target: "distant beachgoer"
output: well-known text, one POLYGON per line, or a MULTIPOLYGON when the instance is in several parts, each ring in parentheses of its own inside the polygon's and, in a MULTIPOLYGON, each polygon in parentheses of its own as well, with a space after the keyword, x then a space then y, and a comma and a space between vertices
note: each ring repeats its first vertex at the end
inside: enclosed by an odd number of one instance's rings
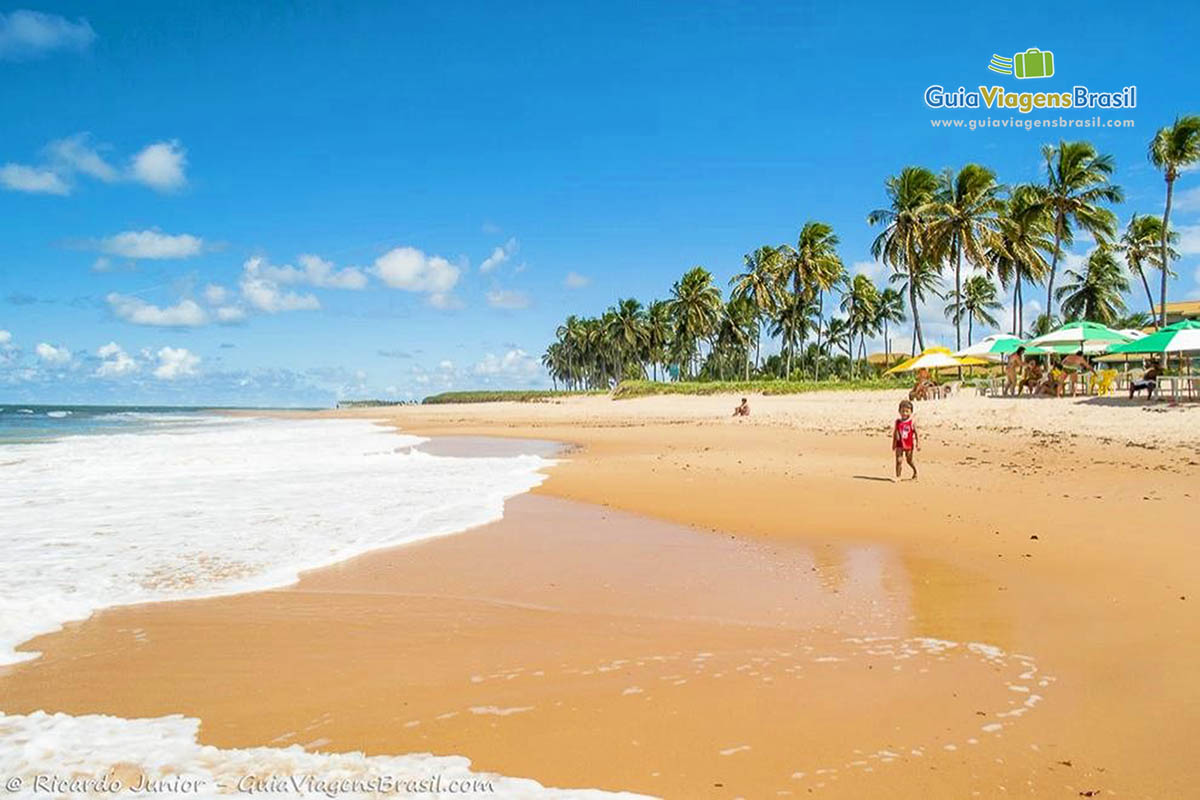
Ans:
POLYGON ((902 400, 899 406, 900 417, 895 421, 893 432, 893 449, 895 456, 895 477, 899 481, 902 471, 902 464, 906 460, 913 473, 912 478, 917 479, 917 469, 914 462, 914 450, 920 450, 918 433, 912 416, 913 412, 913 403, 908 400, 902 400))
POLYGON ((1141 379, 1136 381, 1131 382, 1129 389, 1129 398, 1132 400, 1136 393, 1145 390, 1147 394, 1147 400, 1152 399, 1153 394, 1157 387, 1157 378, 1162 374, 1157 361, 1151 361, 1149 367, 1145 370, 1141 379))
POLYGON ((733 417, 746 417, 750 416, 750 409, 747 398, 743 397, 740 404, 735 409, 733 413, 733 417))
POLYGON ((1043 370, 1041 366, 1034 358, 1025 363, 1024 376, 1020 384, 1021 388, 1028 388, 1031 395, 1036 395, 1043 380, 1043 370))
POLYGON ((1019 394, 1020 392, 1022 375, 1025 364, 1024 358, 1025 348, 1021 345, 1008 357, 1005 368, 1006 374, 1005 394, 1019 394))

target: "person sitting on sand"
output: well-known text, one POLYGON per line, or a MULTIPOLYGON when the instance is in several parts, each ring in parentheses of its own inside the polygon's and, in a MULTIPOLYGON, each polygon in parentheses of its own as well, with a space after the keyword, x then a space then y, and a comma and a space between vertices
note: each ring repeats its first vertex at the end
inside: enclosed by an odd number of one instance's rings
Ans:
POLYGON ((1022 380, 1025 363, 1024 356, 1025 348, 1021 345, 1008 357, 1005 368, 1006 374, 1006 381, 1004 391, 1005 395, 1015 395, 1020 393, 1020 381, 1022 380))
MULTIPOLYGON (((1084 372, 1090 374, 1094 372, 1094 368, 1084 354, 1082 347, 1076 353, 1066 356, 1061 363, 1070 388, 1070 396, 1075 397, 1077 390, 1077 384, 1080 377, 1084 372)), ((1063 393, 1060 387, 1059 396, 1063 393)))
POLYGON ((734 409, 733 416, 736 417, 746 417, 750 416, 750 409, 747 398, 743 397, 739 405, 734 409))
POLYGON ((913 388, 908 395, 909 400, 926 400, 932 398, 938 398, 940 395, 940 391, 937 385, 931 378, 929 370, 925 368, 921 368, 917 373, 916 382, 913 388))
POLYGON ((1147 400, 1153 399, 1153 394, 1157 387, 1157 379, 1161 374, 1161 370, 1157 361, 1151 361, 1148 368, 1145 370, 1141 379, 1131 382, 1129 389, 1129 398, 1132 400, 1136 393, 1145 390, 1147 394, 1147 400))
POLYGON ((920 449, 915 422, 912 417, 913 411, 913 403, 909 400, 902 400, 899 406, 899 416, 894 425, 892 441, 895 458, 895 479, 899 481, 902 471, 902 463, 906 460, 913 472, 912 477, 914 481, 917 477, 917 469, 914 462, 913 452, 920 449))

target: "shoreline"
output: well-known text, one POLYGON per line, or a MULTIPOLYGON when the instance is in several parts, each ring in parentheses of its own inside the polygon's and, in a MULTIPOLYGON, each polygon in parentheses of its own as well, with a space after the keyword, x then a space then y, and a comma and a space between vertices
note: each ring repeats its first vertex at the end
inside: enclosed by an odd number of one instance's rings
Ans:
MULTIPOLYGON (((602 408, 591 401, 562 408, 406 407, 387 414, 323 414, 374 418, 417 435, 531 437, 569 442, 578 448, 526 499, 588 501, 655 520, 691 526, 693 535, 769 549, 826 544, 840 549, 868 542, 892 551, 911 585, 911 637, 989 643, 1034 659, 1039 668, 1057 678, 1043 705, 995 743, 999 753, 985 760, 962 749, 939 753, 935 785, 928 764, 889 764, 885 774, 849 773, 820 789, 828 796, 854 796, 887 785, 893 797, 926 797, 930 787, 1024 795, 1071 787, 1150 797, 1178 797, 1195 778, 1185 754, 1197 693, 1187 667, 1199 653, 1187 604, 1197 587, 1187 568, 1198 552, 1181 528, 1198 474, 1187 444, 1167 451, 1119 447, 1064 434, 1033 437, 1035 450, 1014 448, 1011 434, 937 426, 929 430, 920 483, 897 486, 877 479, 890 465, 854 408, 828 433, 789 427, 769 418, 746 425, 701 417, 718 403, 680 404, 684 413, 664 416, 658 403, 602 408), (1142 528, 1159 534, 1134 540, 1122 524, 1132 507, 1142 528)), ((540 766, 556 785, 602 785, 578 779, 592 769, 565 757, 532 762, 491 740, 476 744, 476 766, 506 774, 531 774, 506 765, 540 766)), ((877 710, 843 706, 820 716, 821 741, 854 738, 877 710)), ((812 730, 797 730, 754 705, 764 696, 759 690, 743 695, 753 712, 726 707, 721 720, 745 718, 791 732, 783 740, 814 742, 812 730)), ((674 709, 697 731, 713 724, 697 714, 719 694, 699 693, 674 709)), ((551 724, 514 712, 492 721, 528 725, 521 735, 541 742, 551 724)), ((662 796, 733 796, 696 781, 693 774, 662 796)), ((620 723, 589 745, 589 754, 617 755, 620 723)), ((764 750, 730 743, 703 757, 721 763, 764 750)), ((828 695, 843 698, 862 678, 845 675, 828 685, 828 695)), ((175 683, 165 670, 155 678, 166 699, 175 683)), ((927 706, 959 708, 953 700, 926 698, 927 706)), ((120 642, 100 636, 92 647, 111 650, 120 642)), ((332 709, 362 705, 352 692, 332 709)), ((758 573, 748 569, 744 583, 758 590, 758 573)), ((814 564, 822 574, 838 574, 837 564, 814 564)), ((227 611, 243 601, 227 598, 213 602, 227 611)), ((700 574, 710 573, 721 561, 710 557, 700 574)), ((360 641, 348 653, 375 652, 360 641)), ((538 607, 547 589, 525 600, 538 607)), ((747 796, 757 796, 767 784, 754 784, 747 796)), ((459 542, 468 532, 434 541, 459 542)), ((901 708, 888 693, 884 708, 901 708)), ((196 631, 195 618, 176 622, 196 631)), ((541 618, 533 630, 552 631, 541 618)), ((979 679, 962 684, 979 691, 979 679)), ((489 639, 498 649, 509 639, 489 639)), ((647 787, 606 784, 618 789, 647 787)))

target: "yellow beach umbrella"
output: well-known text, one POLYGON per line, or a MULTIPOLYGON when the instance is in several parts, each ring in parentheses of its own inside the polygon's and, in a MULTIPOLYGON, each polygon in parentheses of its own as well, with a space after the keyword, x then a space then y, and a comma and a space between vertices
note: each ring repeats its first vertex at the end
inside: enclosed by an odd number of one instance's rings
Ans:
POLYGON ((946 368, 954 368, 970 366, 987 366, 991 363, 983 359, 972 357, 955 357, 947 347, 929 347, 916 356, 901 363, 884 373, 886 375, 896 373, 913 371, 923 369, 934 370, 946 368))

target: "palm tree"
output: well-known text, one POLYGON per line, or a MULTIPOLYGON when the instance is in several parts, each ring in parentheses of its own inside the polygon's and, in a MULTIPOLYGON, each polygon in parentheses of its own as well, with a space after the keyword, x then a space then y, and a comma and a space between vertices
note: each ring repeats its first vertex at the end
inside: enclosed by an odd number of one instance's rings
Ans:
POLYGON ((889 208, 873 210, 868 216, 868 223, 872 225, 882 224, 886 227, 873 242, 871 251, 873 256, 892 268, 895 273, 913 276, 902 281, 907 290, 914 327, 914 337, 924 350, 924 343, 918 309, 918 288, 930 285, 930 275, 936 278, 936 271, 929 258, 930 207, 938 191, 938 180, 931 171, 922 167, 907 166, 898 175, 889 177, 885 183, 886 193, 891 202, 889 208))
MULTIPOLYGON (((816 221, 807 221, 798 235, 796 248, 786 248, 784 258, 784 280, 791 279, 793 295, 804 295, 817 300, 816 313, 817 344, 819 350, 822 330, 823 302, 824 293, 830 290, 842 279, 845 270, 837 250, 839 239, 829 224, 816 221)), ((819 360, 814 362, 814 379, 819 380, 819 360)))
POLYGON ((1140 329, 1148 327, 1154 324, 1154 318, 1150 315, 1154 312, 1134 312, 1118 317, 1110 326, 1119 330, 1130 329, 1140 329))
POLYGON ((879 292, 879 299, 876 307, 877 313, 876 325, 883 330, 885 349, 885 364, 890 367, 890 349, 889 324, 903 322, 905 318, 904 309, 904 298, 901 293, 890 287, 886 287, 879 292))
POLYGON ((906 267, 897 268, 889 277, 889 281, 898 285, 901 292, 908 297, 914 317, 914 330, 911 345, 912 354, 916 353, 918 347, 924 351, 924 344, 916 309, 919 303, 925 302, 931 295, 940 299, 942 295, 940 291, 941 279, 936 269, 927 262, 919 260, 914 264, 915 269, 910 270, 906 267))
POLYGON ((1054 222, 1054 250, 1047 282, 1047 313, 1053 315, 1054 279, 1063 243, 1073 243, 1075 226, 1091 234, 1098 244, 1103 244, 1116 235, 1116 218, 1112 211, 1098 204, 1102 202, 1119 203, 1124 199, 1122 188, 1109 182, 1115 168, 1112 156, 1098 154, 1093 145, 1087 141, 1067 142, 1061 140, 1057 146, 1045 145, 1042 150, 1048 177, 1047 192, 1044 199, 1051 211, 1054 222))
POLYGON ((847 321, 838 317, 833 317, 828 321, 826 346, 831 354, 833 347, 841 348, 849 357, 851 350, 851 327, 847 321))
POLYGON ((1111 325, 1127 310, 1122 295, 1129 290, 1130 284, 1121 266, 1108 247, 1100 246, 1090 255, 1082 273, 1072 270, 1065 271, 1068 281, 1055 294, 1062 302, 1062 310, 1065 316, 1072 319, 1084 319, 1111 325))
POLYGON ((1166 326, 1167 280, 1170 267, 1170 254, 1168 250, 1169 225, 1174 183, 1181 169, 1200 161, 1200 115, 1189 115, 1177 118, 1173 125, 1159 129, 1152 140, 1149 149, 1149 159, 1153 165, 1163 171, 1166 184, 1166 197, 1160 233, 1161 284, 1159 325, 1166 326))
MULTIPOLYGON (((625 378, 628 358, 632 355, 640 364, 647 338, 645 320, 645 313, 640 302, 632 298, 618 300, 617 305, 612 308, 606 320, 606 333, 612 342, 616 368, 616 379, 619 381, 625 378)), ((642 365, 643 377, 645 371, 642 365)))
POLYGON ((748 298, 752 301, 757 311, 755 339, 755 363, 760 363, 761 328, 763 321, 771 318, 779 302, 783 278, 781 270, 781 250, 768 246, 763 246, 743 256, 745 271, 731 278, 731 292, 734 298, 748 298))
MULTIPOLYGON (((841 303, 841 310, 846 313, 846 320, 848 326, 851 352, 854 348, 854 337, 858 336, 864 351, 866 335, 875 333, 877 321, 879 293, 873 282, 866 275, 858 274, 849 282, 841 303)), ((851 353, 850 378, 854 379, 854 366, 853 353, 851 353)))
POLYGON ((806 295, 785 291, 781 303, 778 307, 770 329, 771 335, 780 337, 785 359, 785 379, 790 380, 794 354, 799 343, 803 341, 807 333, 815 306, 812 299, 806 295))
POLYGON ((658 381, 658 365, 666 362, 668 352, 670 348, 672 328, 671 307, 669 301, 655 300, 648 305, 646 315, 646 345, 648 359, 651 363, 653 371, 653 380, 658 381))
POLYGON ((575 315, 569 315, 563 325, 559 326, 556 332, 557 338, 564 343, 564 355, 566 359, 566 372, 564 378, 570 387, 575 388, 579 363, 577 357, 581 349, 583 333, 582 321, 575 315))
MULTIPOLYGON (((931 211, 934 218, 930 231, 934 247, 939 254, 947 256, 954 264, 955 284, 953 296, 955 304, 962 301, 962 262, 965 255, 969 264, 979 267, 986 265, 985 245, 997 227, 997 214, 1004 205, 999 196, 1001 189, 992 170, 977 164, 967 164, 956 174, 950 170, 944 171, 940 178, 940 186, 931 211)), ((962 349, 960 318, 956 318, 956 349, 962 349)))
POLYGON ((702 267, 697 266, 687 272, 674 285, 672 290, 671 311, 675 326, 674 335, 684 357, 685 374, 689 375, 697 355, 697 345, 702 340, 711 340, 716 333, 722 307, 719 289, 713 284, 712 275, 702 267))
MULTIPOLYGON (((723 356, 737 356, 744 364, 744 379, 748 381, 750 376, 751 349, 750 345, 757 333, 759 321, 757 308, 752 300, 746 297, 732 299, 724 306, 716 337, 716 343, 723 356)), ((722 380, 724 380, 724 357, 719 364, 722 380)))
MULTIPOLYGON (((1162 221, 1156 216, 1133 214, 1122 236, 1118 250, 1123 253, 1127 265, 1131 273, 1139 277, 1147 296, 1149 313, 1154 314, 1153 297, 1146 273, 1146 267, 1161 268, 1162 221)), ((1167 238, 1168 243, 1178 241, 1179 235, 1173 230, 1167 238)), ((1178 258, 1178 254, 1173 248, 1168 248, 1168 256, 1172 259, 1178 258)))
POLYGON ((1013 314, 1012 333, 1019 336, 1024 327, 1023 310, 1024 306, 1023 285, 1027 282, 1038 284, 1044 280, 1049 270, 1044 254, 1052 251, 1054 247, 1051 237, 1052 219, 1049 207, 1045 201, 1046 189, 1031 185, 1022 185, 1014 188, 999 218, 997 234, 990 238, 986 254, 989 266, 1006 288, 1011 283, 1013 287, 1013 314))
POLYGON ((974 275, 965 282, 960 300, 953 300, 945 307, 945 314, 953 318, 957 325, 964 316, 968 322, 968 346, 972 343, 973 333, 973 323, 977 321, 982 325, 998 327, 998 323, 992 313, 1002 307, 997 298, 997 289, 991 279, 985 275, 974 275))

